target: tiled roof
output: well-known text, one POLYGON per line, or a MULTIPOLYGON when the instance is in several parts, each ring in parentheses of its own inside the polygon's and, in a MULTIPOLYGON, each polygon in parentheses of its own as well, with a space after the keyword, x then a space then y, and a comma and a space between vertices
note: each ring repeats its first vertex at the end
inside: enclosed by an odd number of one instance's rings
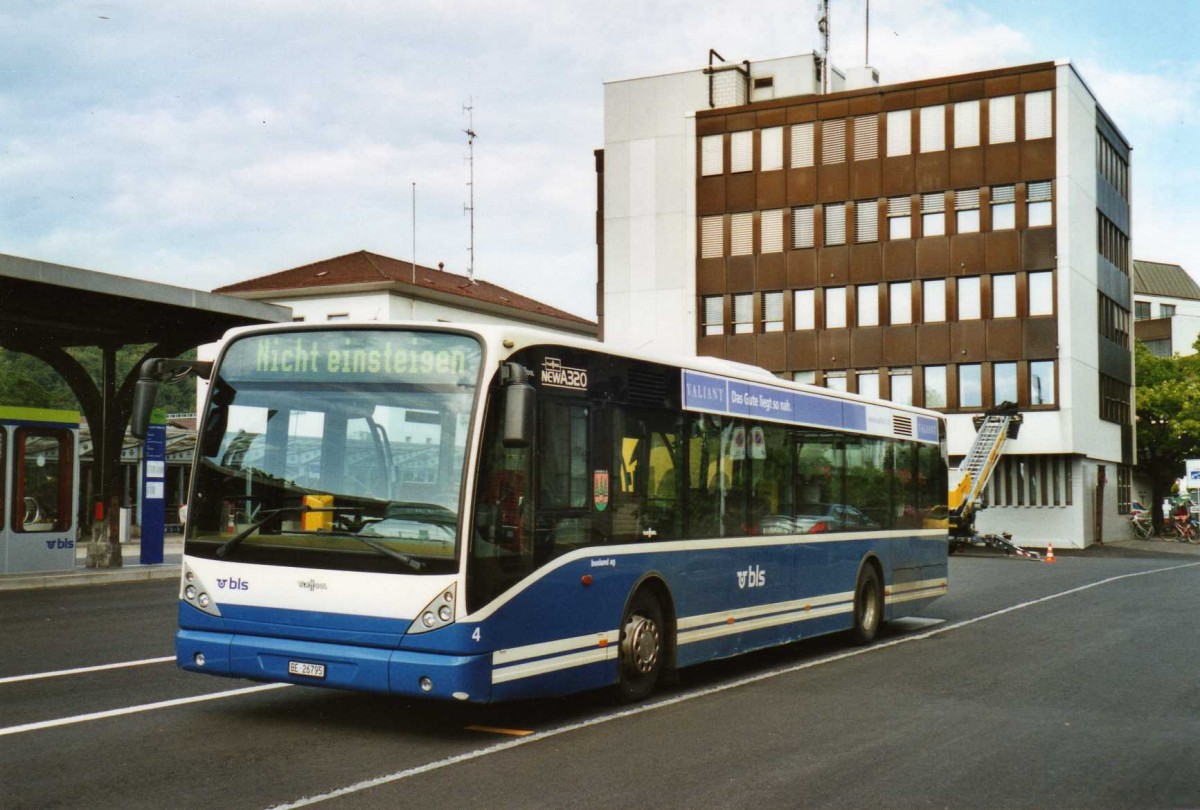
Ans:
POLYGON ((1138 260, 1133 260, 1134 276, 1134 293, 1138 294, 1174 298, 1200 300, 1200 286, 1180 265, 1138 260))
POLYGON ((365 251, 353 253, 252 279, 219 288, 212 292, 229 295, 278 291, 318 291, 321 287, 388 282, 411 285, 415 282, 417 287, 470 300, 485 305, 507 308, 562 320, 581 325, 595 326, 593 322, 483 280, 472 281, 461 275, 417 265, 403 261, 365 251))

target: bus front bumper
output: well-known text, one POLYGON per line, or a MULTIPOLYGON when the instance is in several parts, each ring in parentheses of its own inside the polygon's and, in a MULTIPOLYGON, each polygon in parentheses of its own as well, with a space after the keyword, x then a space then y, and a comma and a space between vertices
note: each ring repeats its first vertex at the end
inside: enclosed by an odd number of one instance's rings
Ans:
POLYGON ((491 696, 491 655, 460 656, 303 641, 299 640, 187 630, 178 630, 176 637, 176 663, 183 670, 220 676, 439 699, 488 703, 491 696))

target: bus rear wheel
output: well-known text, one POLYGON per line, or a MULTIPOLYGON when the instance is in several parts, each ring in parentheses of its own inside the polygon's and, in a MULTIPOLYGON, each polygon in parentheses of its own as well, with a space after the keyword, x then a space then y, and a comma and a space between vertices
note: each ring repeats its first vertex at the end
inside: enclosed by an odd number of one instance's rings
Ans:
POLYGON ((658 599, 648 589, 642 588, 635 593, 626 610, 621 625, 619 649, 619 668, 618 695, 624 701, 631 702, 643 699, 651 693, 658 681, 663 668, 666 645, 664 639, 665 629, 662 609, 658 599))
POLYGON ((875 638, 882 622, 884 606, 882 584, 878 573, 873 565, 866 564, 860 573, 855 591, 854 604, 854 621, 852 635, 856 643, 863 645, 871 643, 875 638))

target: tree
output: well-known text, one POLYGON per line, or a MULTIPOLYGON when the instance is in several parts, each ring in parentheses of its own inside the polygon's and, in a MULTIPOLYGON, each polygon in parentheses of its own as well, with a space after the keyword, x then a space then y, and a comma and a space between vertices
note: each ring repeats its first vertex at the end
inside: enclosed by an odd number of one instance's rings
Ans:
POLYGON ((1152 491, 1151 504, 1156 525, 1161 525, 1161 502, 1171 491, 1172 485, 1183 474, 1186 458, 1200 458, 1200 354, 1183 357, 1177 355, 1169 358, 1153 356, 1141 341, 1135 341, 1137 436, 1138 458, 1137 471, 1151 482, 1152 491))

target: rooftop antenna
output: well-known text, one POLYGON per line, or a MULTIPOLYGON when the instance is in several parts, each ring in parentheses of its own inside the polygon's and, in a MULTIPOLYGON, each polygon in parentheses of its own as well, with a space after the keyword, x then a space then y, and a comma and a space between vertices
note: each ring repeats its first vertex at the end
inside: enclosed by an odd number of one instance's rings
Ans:
POLYGON ((468 104, 463 107, 468 116, 468 127, 464 131, 468 137, 468 148, 469 180, 467 184, 469 189, 469 202, 464 205, 464 212, 469 213, 470 225, 469 261, 467 270, 469 282, 475 283, 474 276, 474 208, 473 193, 474 189, 473 176, 473 145, 476 134, 473 128, 473 98, 469 97, 468 104))
POLYGON ((412 265, 411 269, 412 277, 411 281, 414 288, 411 292, 411 319, 416 320, 416 266, 415 262, 416 252, 416 183, 412 180, 412 265))
POLYGON ((822 39, 821 75, 822 85, 822 93, 826 95, 829 91, 829 64, 828 66, 830 33, 829 16, 829 0, 818 0, 818 8, 816 17, 819 31, 822 39))
POLYGON ((866 0, 865 29, 864 63, 864 65, 870 66, 869 51, 869 34, 870 0, 866 0))

